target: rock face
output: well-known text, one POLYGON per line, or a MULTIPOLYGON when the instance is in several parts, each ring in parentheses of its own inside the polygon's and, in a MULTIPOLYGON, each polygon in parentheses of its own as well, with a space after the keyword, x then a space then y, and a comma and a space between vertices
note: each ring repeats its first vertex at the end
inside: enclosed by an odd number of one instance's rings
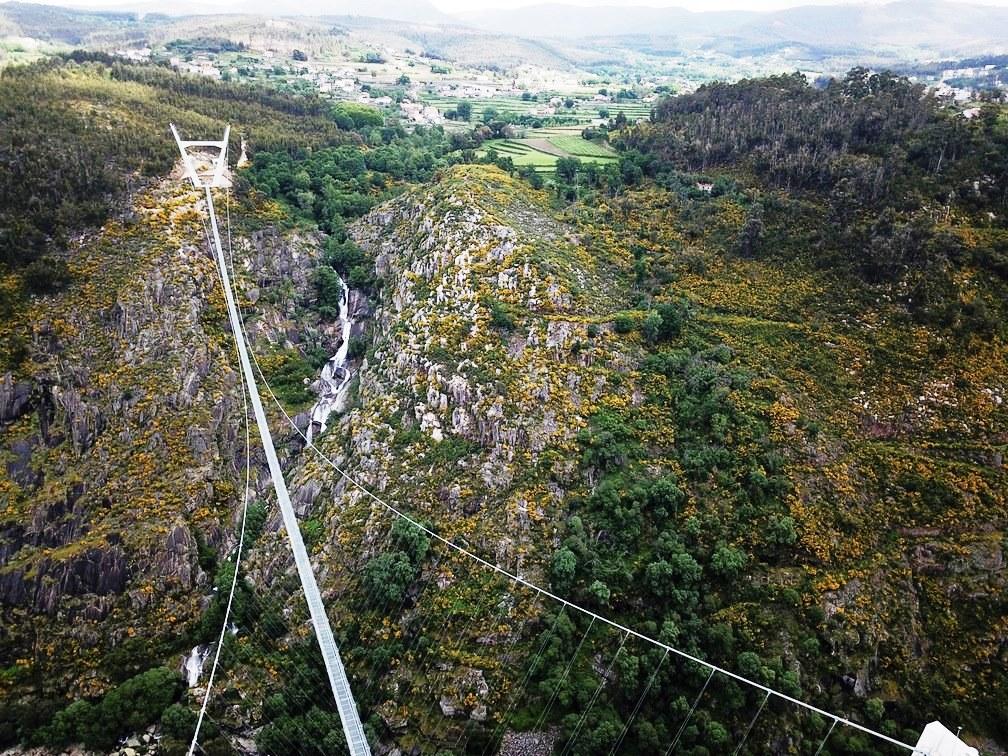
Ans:
MULTIPOLYGON (((605 323, 613 292, 587 252, 571 242, 548 208, 497 171, 471 166, 454 168, 438 186, 406 194, 378 208, 352 227, 351 236, 373 260, 384 285, 374 303, 350 303, 372 347, 360 368, 355 400, 315 444, 358 480, 390 502, 432 521, 444 534, 466 543, 509 569, 545 580, 527 553, 550 553, 554 531, 549 518, 584 490, 564 462, 589 417, 602 405, 625 402, 624 392, 608 380, 612 370, 627 363, 624 348, 605 323), (570 485, 546 485, 551 477, 570 485)), ((478 589, 464 568, 429 566, 410 597, 419 601, 423 590, 435 591, 438 597, 389 621, 410 638, 415 623, 438 629, 430 659, 403 658, 381 682, 385 702, 379 711, 403 753, 419 738, 453 738, 465 722, 495 721, 504 706, 504 676, 521 656, 509 650, 532 610, 521 597, 503 605, 498 591, 478 589), (440 721, 418 714, 434 707, 442 714, 440 721)), ((319 562, 331 569, 327 586, 334 591, 359 574, 369 555, 384 547, 390 519, 328 469, 308 465, 289 482, 299 501, 311 494, 315 517, 325 518, 327 534, 340 534, 325 544, 319 562)), ((361 643, 380 643, 384 637, 376 631, 361 643)))
POLYGON ((83 552, 59 561, 44 559, 34 565, 32 573, 28 576, 21 568, 0 573, 0 603, 15 606, 25 606, 49 614, 54 614, 65 596, 81 596, 92 594, 99 596, 121 593, 128 582, 128 569, 123 551, 118 548, 90 548, 83 552))
MULTIPOLYGON (((129 226, 109 222, 100 232, 80 239, 67 255, 74 281, 66 291, 33 303, 18 317, 32 344, 30 357, 17 368, 0 374, 0 605, 5 627, 0 646, 4 658, 34 658, 32 673, 74 696, 84 690, 91 697, 105 685, 102 657, 133 635, 172 645, 198 617, 210 584, 200 562, 202 548, 226 552, 234 543, 233 513, 241 506, 245 460, 241 391, 215 263, 205 247, 200 195, 179 191, 179 183, 166 183, 137 198, 138 209, 129 226), (48 637, 51 651, 37 656, 28 645, 33 637, 48 637), (87 669, 103 671, 84 675, 80 647, 94 649, 87 669)), ((235 244, 249 266, 256 265, 260 295, 291 283, 305 290, 320 250, 315 237, 280 233, 267 226, 235 244)), ((297 311, 290 294, 271 296, 262 320, 301 339, 303 332, 290 317, 297 311)))
POLYGON ((607 328, 589 338, 589 319, 610 309, 606 286, 586 254, 563 239, 563 228, 540 207, 502 199, 501 179, 473 169, 462 181, 457 175, 427 193, 409 195, 375 211, 353 229, 355 239, 376 260, 376 272, 387 282, 369 323, 375 335, 374 356, 360 370, 360 391, 363 409, 355 418, 352 445, 360 454, 361 473, 381 490, 392 480, 410 480, 424 490, 437 481, 421 464, 411 469, 396 466, 387 431, 389 415, 398 414, 402 428, 418 430, 422 441, 415 450, 422 461, 443 442, 476 452, 459 460, 451 479, 459 493, 450 498, 449 508, 452 513, 475 515, 490 497, 495 518, 502 517, 511 536, 529 532, 532 520, 560 501, 558 492, 533 493, 510 488, 517 471, 536 462, 546 450, 567 447, 599 403, 616 399, 605 375, 611 361, 619 361, 619 348, 609 344, 607 328), (513 322, 498 326, 494 312, 509 310, 513 322))
POLYGON ((30 399, 32 384, 28 381, 22 380, 16 382, 9 372, 0 381, 0 423, 7 423, 19 417, 28 407, 30 399))
POLYGON ((476 721, 485 721, 487 713, 487 708, 484 702, 489 694, 489 686, 486 681, 482 670, 463 667, 455 671, 450 680, 447 691, 439 698, 439 705, 443 715, 447 717, 465 716, 476 721))

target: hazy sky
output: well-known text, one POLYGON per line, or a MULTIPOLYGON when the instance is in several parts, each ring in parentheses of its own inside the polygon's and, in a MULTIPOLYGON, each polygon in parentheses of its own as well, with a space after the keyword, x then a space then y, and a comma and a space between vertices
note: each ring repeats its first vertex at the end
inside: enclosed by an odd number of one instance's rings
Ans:
MULTIPOLYGON (((442 11, 449 12, 487 8, 514 8, 546 2, 586 6, 591 5, 620 6, 683 7, 694 11, 711 10, 773 10, 802 5, 873 4, 884 4, 887 0, 815 0, 429 0, 442 11)), ((1008 6, 1008 0, 955 0, 977 4, 1008 6)))
MULTIPOLYGON (((695 11, 712 10, 744 10, 767 11, 803 5, 823 5, 884 4, 893 0, 428 0, 443 12, 451 13, 461 11, 491 8, 513 8, 544 3, 556 3, 585 6, 596 5, 619 6, 680 7, 695 11)), ((103 8, 118 6, 141 6, 148 8, 155 4, 147 0, 35 0, 47 4, 82 7, 103 8)), ((206 0, 207 12, 225 10, 233 12, 240 11, 243 4, 240 0, 206 0)), ((1008 0, 951 0, 955 2, 1002 6, 1008 7, 1008 0)), ((362 13, 366 13, 367 0, 357 0, 353 5, 360 5, 362 13)), ((296 8, 296 0, 291 5, 296 8)))

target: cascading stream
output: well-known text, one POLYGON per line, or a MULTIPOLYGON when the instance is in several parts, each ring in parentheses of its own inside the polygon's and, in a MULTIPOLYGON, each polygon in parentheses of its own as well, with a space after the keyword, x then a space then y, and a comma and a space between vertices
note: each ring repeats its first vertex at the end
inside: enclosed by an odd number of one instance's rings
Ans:
POLYGON ((308 443, 312 443, 316 433, 321 434, 326 428, 327 421, 332 412, 343 410, 352 374, 349 365, 348 353, 353 322, 349 315, 349 297, 350 291, 343 279, 339 276, 339 281, 342 291, 339 307, 339 314, 342 333, 342 341, 336 354, 326 362, 318 382, 320 398, 313 408, 307 432, 308 443))
POLYGON ((204 664, 213 647, 210 645, 198 645, 193 648, 188 656, 184 665, 186 673, 189 688, 195 687, 201 675, 204 664))

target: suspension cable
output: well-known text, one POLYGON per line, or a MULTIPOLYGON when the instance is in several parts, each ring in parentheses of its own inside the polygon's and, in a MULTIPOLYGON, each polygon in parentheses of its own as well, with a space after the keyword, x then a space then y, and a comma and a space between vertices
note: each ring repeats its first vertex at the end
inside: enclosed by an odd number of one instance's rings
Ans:
MULTIPOLYGON (((251 482, 250 478, 251 458, 250 425, 248 411, 248 389, 242 384, 243 409, 245 430, 245 458, 246 466, 240 530, 231 584, 218 641, 205 692, 188 752, 188 756, 193 756, 197 745, 198 738, 208 705, 229 622, 238 579, 244 540, 251 482)), ((238 349, 238 336, 235 332, 233 339, 237 355, 238 349)))

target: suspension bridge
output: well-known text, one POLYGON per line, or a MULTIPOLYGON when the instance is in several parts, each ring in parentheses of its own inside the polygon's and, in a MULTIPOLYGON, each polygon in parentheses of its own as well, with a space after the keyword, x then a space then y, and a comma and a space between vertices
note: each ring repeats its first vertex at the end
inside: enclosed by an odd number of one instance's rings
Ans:
MULTIPOLYGON (((230 211, 227 218, 228 256, 224 251, 214 204, 214 190, 228 192, 227 149, 231 127, 227 127, 221 141, 185 141, 172 124, 170 128, 179 148, 185 175, 195 190, 204 192, 208 226, 204 225, 208 246, 215 258, 243 383, 243 395, 246 408, 246 461, 245 512, 249 500, 250 440, 247 406, 251 406, 299 580, 326 673, 326 682, 340 719, 346 747, 352 756, 370 755, 370 747, 320 592, 277 454, 260 395, 260 389, 273 400, 277 410, 304 443, 304 449, 370 502, 409 530, 422 535, 464 563, 529 594, 558 610, 554 621, 493 735, 501 734, 561 617, 579 616, 589 623, 537 723, 541 727, 587 638, 596 626, 616 632, 620 641, 562 751, 571 752, 626 643, 632 640, 661 653, 659 661, 652 667, 628 720, 609 750, 610 756, 618 752, 630 727, 652 689, 661 667, 674 658, 704 670, 703 682, 663 753, 667 756, 675 751, 698 706, 715 679, 728 680, 756 694, 759 702, 731 753, 740 754, 764 710, 772 702, 821 717, 829 725, 814 755, 822 753, 837 728, 849 728, 900 752, 930 756, 978 756, 978 752, 936 721, 927 725, 914 745, 843 716, 818 707, 771 686, 704 659, 564 597, 446 537, 360 483, 313 443, 310 429, 304 433, 274 393, 245 332, 232 278, 230 211)), ((229 625, 245 534, 245 518, 243 514, 234 571, 223 622, 197 723, 188 749, 189 755, 200 752, 200 738, 229 625)), ((299 752, 299 744, 290 741, 291 753, 299 752)))

